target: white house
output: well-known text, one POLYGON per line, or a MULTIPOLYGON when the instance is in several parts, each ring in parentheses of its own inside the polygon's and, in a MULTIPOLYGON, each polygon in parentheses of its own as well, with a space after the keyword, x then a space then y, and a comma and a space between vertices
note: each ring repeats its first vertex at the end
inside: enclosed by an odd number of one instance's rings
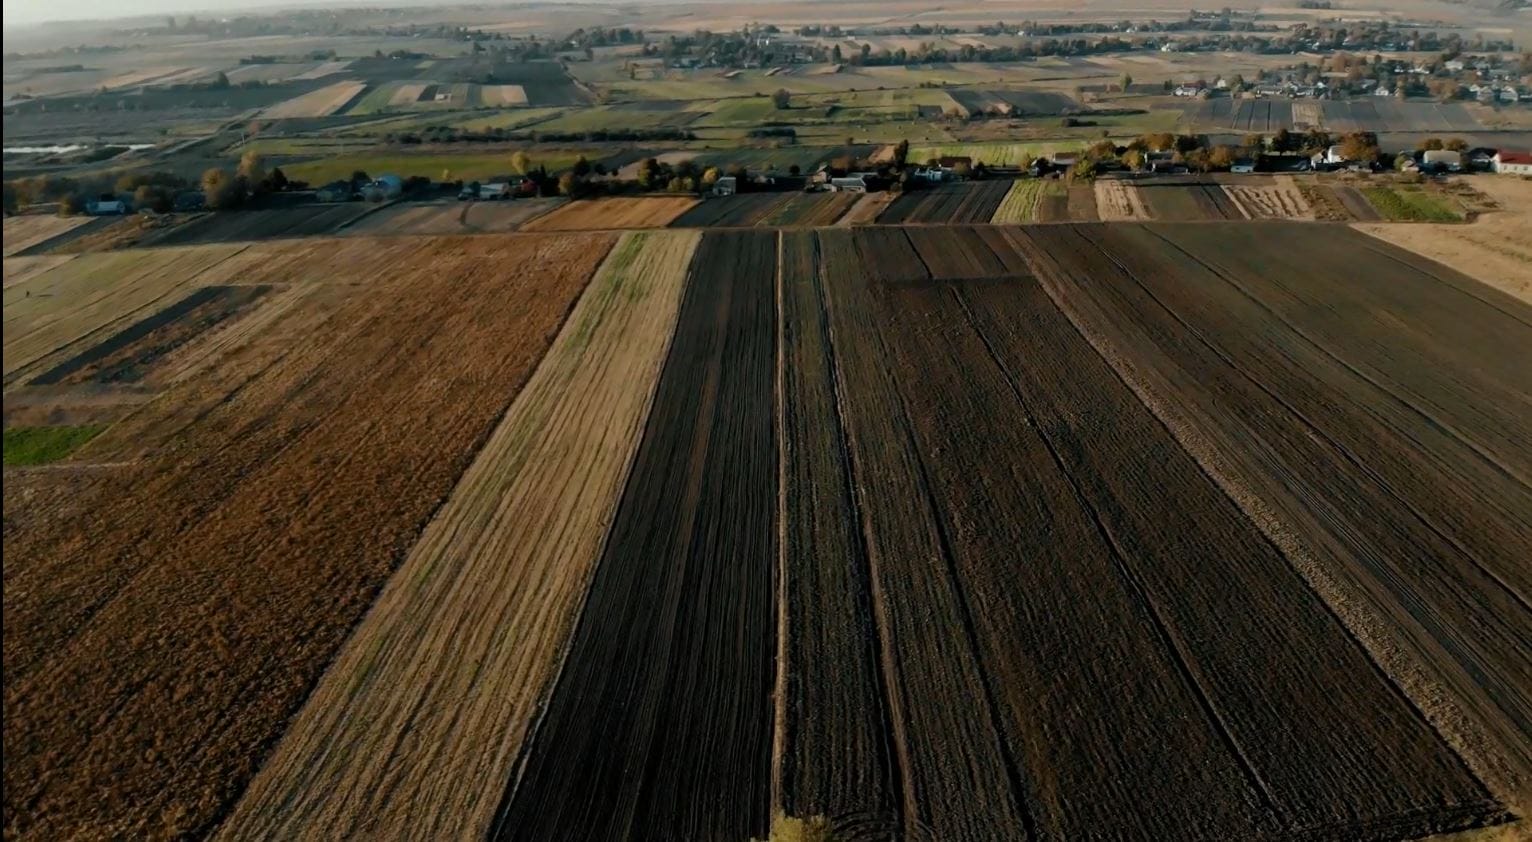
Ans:
POLYGON ((1502 174, 1509 174, 1527 176, 1532 176, 1532 154, 1520 152, 1511 152, 1503 150, 1496 153, 1494 160, 1494 172, 1502 174))
POLYGON ((1421 161, 1422 165, 1429 167, 1445 166, 1449 170, 1455 172, 1462 170, 1462 156, 1460 152, 1442 149, 1443 150, 1428 150, 1423 153, 1421 161))

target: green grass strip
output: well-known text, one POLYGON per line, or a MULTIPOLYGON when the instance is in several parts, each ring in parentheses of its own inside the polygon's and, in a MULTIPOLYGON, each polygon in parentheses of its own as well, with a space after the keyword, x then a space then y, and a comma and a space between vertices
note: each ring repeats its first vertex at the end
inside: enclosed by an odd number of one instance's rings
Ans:
POLYGON ((82 426, 24 427, 5 429, 3 433, 3 463, 7 466, 28 466, 45 464, 61 460, 89 441, 105 429, 105 425, 80 425, 82 426))

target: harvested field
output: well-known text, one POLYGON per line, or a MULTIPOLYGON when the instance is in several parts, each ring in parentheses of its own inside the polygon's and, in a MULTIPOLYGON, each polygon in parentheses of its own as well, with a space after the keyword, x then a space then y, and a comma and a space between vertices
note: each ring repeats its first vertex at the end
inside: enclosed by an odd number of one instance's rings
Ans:
POLYGON ((405 83, 394 89, 388 102, 388 106, 403 107, 411 105, 418 101, 429 86, 429 83, 405 83))
POLYGON ((1159 179, 1139 185, 1140 197, 1154 219, 1165 221, 1189 221, 1236 220, 1245 218, 1237 206, 1216 182, 1197 180, 1170 180, 1159 179))
POLYGON ((1093 186, 1089 181, 1084 183, 1069 183, 1067 189, 1067 220, 1078 222, 1087 221, 1096 221, 1100 218, 1093 186))
POLYGON ((1101 221, 1143 221, 1149 218, 1148 211, 1139 195, 1139 191, 1133 183, 1117 179, 1097 179, 1094 185, 1096 206, 1101 221))
POLYGON ((559 231, 621 229, 641 229, 665 227, 696 204, 696 198, 678 197, 611 198, 588 201, 572 202, 522 225, 524 231, 559 231))
POLYGON ((609 244, 610 237, 518 237, 325 243, 246 268, 248 282, 303 284, 306 300, 260 334, 86 446, 76 457, 108 458, 132 430, 176 430, 174 447, 111 470, 72 475, 71 504, 57 513, 23 510, 33 528, 5 531, 5 833, 33 838, 205 836, 228 810, 334 655, 532 371, 609 244))
POLYGON ((1276 176, 1276 184, 1259 186, 1226 184, 1222 187, 1229 199, 1244 217, 1251 219, 1276 219, 1309 220, 1314 219, 1314 213, 1300 191, 1288 177, 1276 176))
POLYGON ((56 268, 72 260, 72 255, 40 255, 27 257, 17 256, 7 256, 3 263, 4 289, 21 284, 38 275, 56 268))
MULTIPOLYGON (((1376 223, 1356 226, 1368 234, 1432 259, 1532 304, 1532 182, 1518 179, 1480 179, 1476 185, 1498 204, 1499 210, 1481 214, 1471 225, 1396 225, 1376 223)), ((16 261, 7 260, 7 269, 16 261)))
POLYGON ((1012 183, 1005 181, 985 181, 948 184, 903 194, 896 198, 878 218, 878 224, 937 223, 961 223, 988 222, 1009 191, 1012 183))
POLYGON ((698 228, 713 227, 750 227, 758 224, 792 196, 788 193, 752 193, 704 199, 673 220, 669 226, 698 228))
POLYGON ((329 235, 380 210, 383 206, 362 202, 344 202, 332 204, 312 204, 283 209, 232 211, 204 214, 180 225, 151 231, 139 236, 139 246, 190 245, 329 235))
POLYGON ((673 330, 688 264, 698 236, 692 232, 626 234, 594 277, 544 360, 327 674, 222 830, 226 838, 365 835, 401 838, 421 833, 436 838, 484 837, 540 701, 546 696, 582 602, 644 422, 673 330))
POLYGON ((758 224, 765 226, 794 227, 816 227, 833 225, 861 198, 855 193, 799 193, 791 195, 789 199, 761 218, 758 224))
POLYGON ((269 119, 325 117, 340 112, 367 89, 367 82, 349 80, 338 82, 293 98, 267 108, 261 113, 263 117, 269 119))
POLYGON ((856 201, 839 220, 837 224, 841 226, 864 225, 874 224, 894 198, 892 194, 884 192, 868 194, 850 194, 856 197, 856 201))
POLYGON ((106 336, 172 302, 183 288, 218 282, 216 272, 242 252, 241 246, 205 246, 146 251, 83 255, 65 261, 6 287, 4 299, 4 380, 8 388, 80 352, 106 336))
POLYGON ((1316 219, 1326 221, 1349 221, 1353 219, 1345 204, 1344 205, 1329 185, 1320 184, 1310 179, 1295 180, 1295 184, 1300 194, 1313 212, 1316 219))
POLYGON ((161 359, 221 323, 253 305, 270 288, 258 285, 199 287, 182 299, 127 327, 110 337, 32 378, 30 385, 74 385, 86 383, 108 384, 143 380, 148 369, 161 359))
POLYGON ((3 255, 7 257, 43 244, 50 240, 75 228, 91 222, 93 218, 82 216, 61 217, 57 216, 31 214, 5 217, 3 224, 3 255))
POLYGON ((367 215, 347 225, 339 233, 345 236, 395 234, 436 235, 478 233, 502 233, 517 230, 521 225, 566 203, 564 199, 540 199, 432 204, 397 204, 367 215))
POLYGON ((561 674, 518 771, 510 780, 492 835, 498 839, 743 839, 766 834, 770 810, 772 751, 778 488, 775 382, 777 350, 776 235, 770 231, 707 232, 697 248, 670 355, 561 674))
POLYGON ((494 107, 525 105, 529 104, 528 96, 521 85, 482 85, 480 89, 480 96, 484 105, 494 107))

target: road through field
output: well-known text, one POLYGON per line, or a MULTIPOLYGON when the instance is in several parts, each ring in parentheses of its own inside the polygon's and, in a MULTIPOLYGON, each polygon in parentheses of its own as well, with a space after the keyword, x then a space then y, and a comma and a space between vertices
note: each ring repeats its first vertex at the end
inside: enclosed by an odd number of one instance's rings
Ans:
POLYGON ((236 384, 178 433, 172 446, 130 466, 78 476, 76 518, 39 517, 33 530, 5 534, 4 789, 6 836, 22 839, 204 837, 235 800, 340 647, 539 360, 611 239, 583 236, 376 241, 347 241, 391 272, 321 250, 297 257, 316 292, 279 322, 297 323, 284 346, 253 343, 227 355, 214 369, 249 367, 244 375, 218 370, 188 380, 139 413, 174 412, 182 397, 197 404, 207 382, 236 384))
POLYGON ((644 433, 557 684, 509 785, 491 835, 498 840, 600 839, 745 839, 766 834, 769 815, 776 641, 778 462, 775 411, 777 309, 775 232, 740 231, 706 233, 695 253, 676 331, 644 433))
MULTIPOLYGON (((1181 236, 1175 226, 1130 227, 1028 231, 1025 239, 1051 293, 1081 328, 1112 355, 1114 365, 1287 555, 1382 667, 1498 796, 1515 804, 1525 797, 1532 763, 1528 696, 1532 678, 1525 653, 1532 644, 1532 616, 1506 575, 1524 542, 1527 508, 1516 501, 1515 481, 1504 477, 1480 489, 1467 488, 1455 472, 1483 462, 1389 390, 1359 374, 1367 355, 1338 344, 1326 350, 1193 257, 1219 261, 1226 232, 1203 230, 1204 245, 1190 256, 1165 248, 1155 231, 1181 236)), ((1311 227, 1298 224, 1270 240, 1252 260, 1280 261, 1279 252, 1307 237, 1311 227)), ((1412 318, 1451 333, 1450 321, 1469 321, 1465 313, 1439 307, 1419 310, 1412 318)), ((1324 325, 1324 310, 1310 306, 1291 315, 1306 332, 1324 325)), ((1531 330, 1512 346, 1532 346, 1531 330)), ((1483 345, 1481 360, 1497 355, 1483 345)))

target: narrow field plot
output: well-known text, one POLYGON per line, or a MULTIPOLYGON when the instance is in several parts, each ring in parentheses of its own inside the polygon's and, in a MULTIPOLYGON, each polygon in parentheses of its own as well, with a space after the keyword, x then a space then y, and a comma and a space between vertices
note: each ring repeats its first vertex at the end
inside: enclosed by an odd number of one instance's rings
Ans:
POLYGON ((770 810, 775 666, 779 488, 775 401, 777 343, 776 234, 760 230, 705 233, 695 255, 670 354, 582 613, 558 680, 491 833, 495 839, 744 839, 766 835, 770 810))
POLYGON ((1462 216, 1448 200, 1438 195, 1434 195, 1419 186, 1388 187, 1362 187, 1361 192, 1372 206, 1386 221, 1403 222, 1457 222, 1462 220, 1462 216))
POLYGON ((860 198, 857 194, 845 193, 801 193, 793 195, 760 219, 758 224, 764 226, 799 227, 815 227, 835 224, 860 198))
POLYGON ((420 234, 431 235, 481 233, 502 233, 517 230, 524 223, 563 205, 566 199, 541 198, 508 201, 446 203, 438 204, 397 204, 358 219, 339 233, 345 236, 395 234, 420 234))
POLYGON ((350 66, 353 60, 344 60, 328 61, 320 64, 292 78, 296 80, 309 80, 322 78, 342 72, 350 66))
POLYGON ((671 227, 753 227, 793 196, 788 193, 753 193, 704 199, 671 222, 671 227))
MULTIPOLYGON (((1493 792, 1515 804, 1532 770, 1528 663, 1521 653, 1532 630, 1526 595, 1532 588, 1524 559, 1532 555, 1532 495, 1527 484, 1532 390, 1526 369, 1502 351, 1532 345, 1532 309, 1462 277, 1388 256, 1369 256, 1373 271, 1357 271, 1368 244, 1341 226, 1261 226, 1163 226, 1027 232, 1052 290, 1076 322, 1193 455, 1279 547, 1376 661, 1493 792)), ((1395 785, 1414 786, 1418 779, 1401 771, 1395 785)))
POLYGON ((1250 219, 1273 219, 1310 220, 1315 218, 1312 209, 1300 191, 1288 180, 1283 184, 1283 177, 1278 176, 1278 184, 1257 186, 1224 184, 1223 190, 1242 215, 1250 219))
POLYGON ((671 224, 676 218, 694 206, 698 200, 688 197, 641 197, 637 198, 613 198, 573 202, 535 219, 523 226, 524 231, 554 231, 661 228, 671 224))
MULTIPOLYGON (((1081 222, 1097 221, 1100 217, 1096 201, 1096 195, 1093 185, 1088 182, 1083 183, 1068 183, 1067 188, 1066 212, 1068 221, 1081 222)), ((1141 199, 1148 199, 1141 195, 1141 199)))
POLYGON ((1328 188, 1344 210, 1344 217, 1360 221, 1380 221, 1384 218, 1375 207, 1368 201, 1368 197, 1358 188, 1347 185, 1332 185, 1328 188))
POLYGON ((90 217, 82 216, 63 217, 50 215, 33 215, 6 216, 3 223, 3 253, 6 258, 23 251, 43 244, 51 239, 92 221, 90 217))
POLYGON ((1014 181, 989 222, 997 224, 1011 224, 1041 221, 1040 207, 1042 198, 1047 195, 1057 195, 1062 193, 1062 184, 1055 180, 1033 179, 1021 179, 1014 181))
POLYGON ((355 80, 338 82, 285 101, 264 110, 262 116, 269 119, 325 117, 340 111, 367 88, 367 83, 355 80))
POLYGON ((1143 221, 1149 218, 1148 210, 1140 197, 1138 189, 1133 183, 1116 179, 1097 179, 1094 184, 1095 196, 1099 217, 1103 221, 1143 221))
POLYGON ((402 107, 411 105, 420 99, 422 93, 429 87, 429 83, 405 83, 394 89, 388 102, 388 106, 402 107))
POLYGON ((285 283, 294 268, 312 279, 299 306, 82 449, 73 459, 93 458, 120 427, 174 432, 174 446, 109 471, 79 471, 71 478, 70 503, 29 513, 34 529, 5 532, 5 810, 8 833, 31 838, 206 836, 243 789, 373 599, 531 373, 611 241, 609 237, 514 237, 350 242, 354 247, 322 248, 250 268, 245 282, 285 283))
POLYGON ((380 205, 363 202, 319 203, 283 209, 230 211, 204 214, 180 225, 148 231, 139 237, 137 244, 141 246, 159 246, 221 243, 329 235, 380 210, 380 205))
POLYGON ((1182 180, 1167 181, 1157 180, 1139 185, 1139 195, 1154 220, 1173 221, 1202 221, 1236 219, 1245 218, 1236 205, 1218 184, 1210 181, 1182 180))
POLYGON ((983 181, 939 185, 933 188, 908 192, 897 197, 878 218, 878 224, 989 222, 1010 189, 1010 181, 983 181))
POLYGON ((856 200, 836 224, 840 226, 865 225, 873 224, 895 198, 892 194, 884 192, 856 195, 856 200))
POLYGON ((675 323, 688 264, 699 235, 689 232, 626 234, 595 275, 550 350, 294 722, 224 828, 224 838, 367 835, 483 838, 525 737, 549 688, 583 600, 647 414, 675 323))
MULTIPOLYGON (((1437 261, 1524 301, 1532 305, 1532 182, 1518 179, 1479 180, 1475 186, 1490 195, 1500 206, 1500 210, 1482 214, 1470 225, 1415 225, 1363 224, 1356 227, 1373 236, 1437 261)), ((8 270, 14 259, 7 261, 8 270)))
POLYGON ((3 284, 6 289, 21 284, 38 275, 56 268, 72 260, 74 255, 40 255, 27 257, 17 256, 7 256, 3 263, 3 284))

